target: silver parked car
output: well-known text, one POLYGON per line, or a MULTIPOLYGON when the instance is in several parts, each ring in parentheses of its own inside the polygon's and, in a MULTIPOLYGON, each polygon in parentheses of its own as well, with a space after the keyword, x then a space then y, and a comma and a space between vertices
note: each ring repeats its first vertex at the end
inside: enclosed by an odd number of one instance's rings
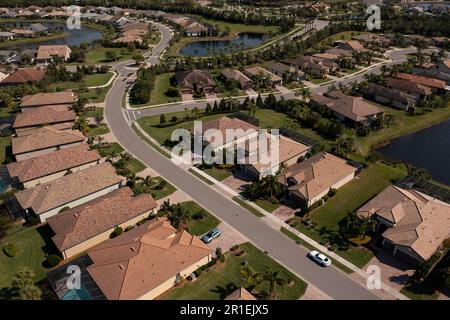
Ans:
POLYGON ((201 240, 205 243, 209 243, 216 238, 217 238, 221 235, 221 231, 217 228, 210 230, 209 232, 202 236, 201 240))

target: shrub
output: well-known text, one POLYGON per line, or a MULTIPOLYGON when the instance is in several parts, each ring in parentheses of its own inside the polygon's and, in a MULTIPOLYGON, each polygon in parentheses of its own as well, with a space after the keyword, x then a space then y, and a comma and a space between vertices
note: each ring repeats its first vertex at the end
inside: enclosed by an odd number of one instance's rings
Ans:
POLYGON ((111 232, 110 238, 114 238, 118 236, 123 233, 123 228, 122 228, 118 226, 119 227, 116 227, 112 233, 111 232))
POLYGON ((335 188, 329 190, 327 195, 329 196, 327 197, 331 197, 330 198, 335 196, 337 192, 337 189, 333 189, 335 188))
POLYGON ((3 248, 3 252, 9 257, 14 257, 17 253, 17 252, 16 248, 14 244, 8 243, 10 244, 6 244, 3 248))
POLYGON ((364 245, 370 242, 372 238, 371 237, 366 235, 364 238, 354 237, 356 238, 349 238, 348 240, 353 244, 357 246, 364 245))
POLYGON ((50 268, 57 266, 60 262, 62 260, 60 256, 54 254, 50 254, 52 255, 47 256, 46 262, 46 266, 50 268))
POLYGON ((132 225, 128 226, 124 229, 124 232, 127 232, 133 229, 135 227, 132 225))
POLYGON ((178 97, 179 95, 179 94, 177 89, 173 87, 170 87, 165 93, 166 96, 171 97, 178 97))
POLYGON ((176 116, 172 116, 171 118, 171 122, 175 122, 179 120, 178 119, 176 116))
POLYGON ((230 251, 233 251, 239 248, 239 246, 237 245, 232 245, 234 246, 230 247, 230 251))
POLYGON ((219 257, 219 261, 222 263, 226 262, 225 261, 225 257, 226 256, 222 255, 219 257))
POLYGON ((194 220, 202 220, 205 216, 206 215, 204 211, 202 210, 199 211, 193 214, 193 216, 192 216, 194 220))

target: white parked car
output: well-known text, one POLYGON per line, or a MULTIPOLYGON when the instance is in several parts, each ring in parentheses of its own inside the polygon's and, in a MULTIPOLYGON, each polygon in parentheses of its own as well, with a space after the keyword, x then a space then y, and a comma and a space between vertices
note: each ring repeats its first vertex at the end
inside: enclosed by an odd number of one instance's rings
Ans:
POLYGON ((312 251, 308 253, 308 257, 320 265, 324 267, 327 267, 331 265, 331 261, 328 257, 321 253, 315 250, 312 251))

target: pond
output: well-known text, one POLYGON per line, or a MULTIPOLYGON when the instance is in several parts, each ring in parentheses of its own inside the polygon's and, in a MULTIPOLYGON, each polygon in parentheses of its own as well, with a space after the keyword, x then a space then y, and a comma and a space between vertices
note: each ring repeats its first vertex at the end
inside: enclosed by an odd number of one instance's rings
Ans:
POLYGON ((241 51, 245 49, 251 48, 269 40, 269 35, 262 33, 254 33, 246 32, 244 33, 239 33, 237 38, 232 40, 216 40, 198 41, 192 42, 181 48, 179 52, 181 55, 188 56, 202 57, 222 53, 229 53, 241 51))
POLYGON ((447 121, 419 132, 407 135, 394 140, 388 145, 379 149, 379 152, 391 158, 404 161, 418 167, 426 168, 431 175, 436 180, 444 183, 450 186, 450 121, 447 121))
MULTIPOLYGON (((39 22, 50 29, 64 32, 68 34, 67 37, 56 39, 25 43, 23 44, 13 45, 10 47, 3 48, 3 50, 7 49, 11 49, 15 47, 19 47, 23 49, 36 49, 40 45, 55 45, 64 44, 77 46, 84 42, 87 43, 91 42, 95 40, 102 39, 102 33, 92 28, 85 26, 81 25, 81 29, 77 29, 71 30, 64 24, 53 22, 39 22)), ((0 24, 0 25, 9 27, 18 28, 28 28, 31 22, 4 22, 0 24)))

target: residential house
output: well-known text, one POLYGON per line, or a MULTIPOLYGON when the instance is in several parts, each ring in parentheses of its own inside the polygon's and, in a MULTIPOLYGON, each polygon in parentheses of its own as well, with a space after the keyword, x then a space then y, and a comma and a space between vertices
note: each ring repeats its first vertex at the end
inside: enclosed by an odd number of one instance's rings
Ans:
POLYGON ((441 61, 441 62, 437 64, 437 69, 442 72, 448 74, 450 74, 450 59, 445 59, 447 60, 441 61))
MULTIPOLYGON (((258 179, 271 175, 276 175, 279 170, 289 167, 296 163, 310 151, 311 147, 282 135, 277 136, 267 133, 261 133, 258 137, 258 139, 267 139, 267 150, 262 150, 259 142, 253 147, 251 147, 252 143, 246 143, 246 161, 244 165, 242 165, 243 171, 249 175, 258 179), (261 158, 270 159, 270 163, 264 163, 261 158), (272 154, 271 146, 277 154, 272 154), (277 143, 274 146, 273 143, 277 143)), ((254 140, 256 141, 256 136, 254 140)))
POLYGON ((56 58, 63 59, 61 60, 65 61, 69 60, 71 52, 71 50, 68 45, 42 45, 40 46, 39 46, 36 58, 37 63, 46 64, 50 63, 51 62, 56 58))
POLYGON ((222 150, 242 142, 258 135, 258 127, 250 123, 237 118, 232 118, 225 116, 219 118, 202 123, 201 132, 196 130, 198 128, 194 127, 191 131, 192 133, 198 135, 202 135, 205 145, 211 145, 216 150, 222 150), (213 130, 220 132, 222 139, 219 139, 214 136, 209 136, 213 130), (232 131, 232 136, 227 132, 232 131))
POLYGON ((13 40, 15 36, 15 34, 11 32, 2 31, 1 33, 0 31, 0 40, 5 41, 13 40))
POLYGON ((433 78, 411 74, 404 73, 400 73, 395 76, 396 78, 405 80, 418 84, 429 87, 435 93, 443 93, 446 91, 450 90, 450 88, 445 81, 440 80, 433 78))
POLYGON ((322 62, 318 59, 314 58, 311 56, 300 56, 294 59, 282 60, 283 63, 296 68, 305 72, 309 75, 314 78, 323 78, 325 74, 333 71, 325 68, 322 62))
POLYGON ((12 138, 12 153, 18 162, 26 159, 32 158, 53 152, 57 150, 71 147, 82 144, 81 143, 86 140, 82 133, 77 130, 59 130, 51 126, 47 126, 38 129, 30 130, 24 132, 20 135, 12 138))
POLYGON ((121 187, 123 183, 123 178, 117 175, 114 168, 111 164, 105 162, 70 174, 49 182, 15 193, 15 197, 27 215, 37 215, 42 223, 48 218, 60 213, 62 209, 73 208, 109 193, 121 187))
POLYGON ((112 41, 114 43, 142 43, 143 41, 141 37, 141 36, 123 35, 120 36, 112 41))
POLYGON ((419 84, 406 80, 399 79, 393 78, 389 78, 387 79, 386 80, 386 86, 392 88, 400 90, 409 94, 418 96, 420 98, 424 98, 430 96, 432 93, 432 89, 426 86, 419 84))
POLYGON ((354 51, 358 52, 367 51, 367 50, 359 41, 355 40, 349 40, 347 41, 341 41, 337 47, 339 49, 349 51, 354 51))
POLYGON ((58 110, 65 111, 69 107, 70 109, 77 100, 77 98, 72 91, 61 91, 63 92, 43 93, 39 93, 32 95, 28 95, 23 97, 20 105, 23 112, 39 107, 48 106, 52 106, 54 110, 58 110))
POLYGON ((48 27, 47 27, 40 23, 34 23, 29 26, 30 30, 31 30, 36 33, 46 33, 48 31, 48 27))
POLYGON ((244 73, 248 75, 255 82, 267 81, 267 82, 270 86, 281 85, 283 84, 283 78, 261 67, 257 66, 256 67, 244 68, 244 73))
POLYGON ((407 93, 397 89, 389 88, 372 83, 369 83, 367 88, 365 91, 365 95, 376 101, 380 103, 385 104, 398 109, 408 110, 415 107, 418 101, 418 97, 407 93))
POLYGON ((208 28, 197 22, 194 22, 185 28, 185 32, 186 36, 192 37, 193 36, 201 36, 203 32, 204 33, 208 31, 208 28))
POLYGON ((289 166, 280 177, 279 180, 287 189, 291 197, 301 204, 302 206, 309 207, 324 197, 331 189, 338 189, 353 179, 359 170, 346 160, 325 152, 321 152, 303 161, 289 166))
POLYGON ((186 93, 193 93, 197 92, 202 91, 206 93, 210 93, 214 91, 215 84, 214 80, 208 71, 204 70, 193 70, 189 71, 178 71, 175 75, 178 86, 181 94, 186 93))
POLYGON ((315 107, 319 106, 327 108, 333 112, 337 119, 344 121, 353 126, 371 126, 379 119, 383 117, 385 111, 367 102, 361 97, 356 97, 350 96, 338 91, 332 91, 325 96, 314 93, 310 99, 311 106, 315 107))
POLYGON ((450 237, 450 204, 444 202, 425 194, 412 189, 405 189, 394 186, 389 186, 383 191, 357 210, 357 214, 362 218, 370 218, 376 221, 378 225, 378 229, 382 232, 382 243, 384 247, 391 251, 393 255, 409 262, 415 265, 419 265, 427 261, 438 250, 443 247, 442 243, 450 237))
POLYGON ((13 126, 14 130, 18 133, 44 126, 49 125, 62 124, 66 124, 68 128, 72 127, 77 116, 75 112, 66 108, 66 110, 60 110, 59 107, 47 106, 38 107, 28 111, 21 113, 17 114, 13 126))
POLYGON ((6 165, 9 175, 15 184, 19 184, 25 189, 57 179, 67 174, 81 170, 100 163, 101 157, 97 150, 89 150, 89 146, 85 144, 81 144, 73 147, 62 149, 46 154, 17 162, 10 163, 6 165))
POLYGON ((48 218, 47 221, 54 234, 52 240, 56 247, 61 253, 64 259, 68 259, 108 239, 116 227, 124 228, 131 226, 148 217, 156 210, 157 204, 151 195, 145 194, 134 196, 133 191, 128 187, 123 187, 100 197, 70 209, 48 218))
POLYGON ((450 85, 450 72, 446 72, 439 64, 437 65, 433 65, 433 67, 429 68, 418 68, 414 69, 414 74, 415 74, 444 81, 449 85, 450 85))
POLYGON ((17 85, 32 84, 44 78, 46 71, 44 68, 21 68, 17 69, 11 73, 4 79, 0 82, 0 86, 8 86, 17 85))
POLYGON ((16 37, 30 38, 35 36, 35 34, 32 30, 26 29, 22 29, 14 28, 9 31, 14 34, 15 34, 16 37))
POLYGON ((149 300, 154 299, 171 288, 200 267, 211 261, 211 249, 198 238, 190 234, 185 230, 179 232, 172 226, 167 218, 158 217, 127 232, 115 238, 106 241, 87 251, 87 253, 93 264, 87 267, 87 271, 108 300, 149 300))
POLYGON ((242 90, 246 90, 251 89, 253 85, 253 81, 248 77, 238 70, 223 70, 221 73, 224 78, 228 80, 233 80, 238 82, 242 90))
POLYGON ((276 62, 271 64, 267 66, 267 70, 283 78, 284 79, 289 79, 293 81, 297 81, 297 82, 305 79, 305 73, 302 71, 296 68, 283 63, 276 62))
POLYGON ((325 52, 323 53, 318 53, 313 55, 314 58, 324 61, 322 60, 330 60, 328 61, 336 62, 340 59, 341 55, 336 53, 325 52))
POLYGON ((0 82, 6 78, 7 76, 8 78, 8 74, 6 74, 2 72, 0 72, 0 82))
POLYGON ((241 300, 246 301, 244 300, 252 301, 257 300, 254 296, 243 287, 240 287, 227 296, 224 300, 241 300))

